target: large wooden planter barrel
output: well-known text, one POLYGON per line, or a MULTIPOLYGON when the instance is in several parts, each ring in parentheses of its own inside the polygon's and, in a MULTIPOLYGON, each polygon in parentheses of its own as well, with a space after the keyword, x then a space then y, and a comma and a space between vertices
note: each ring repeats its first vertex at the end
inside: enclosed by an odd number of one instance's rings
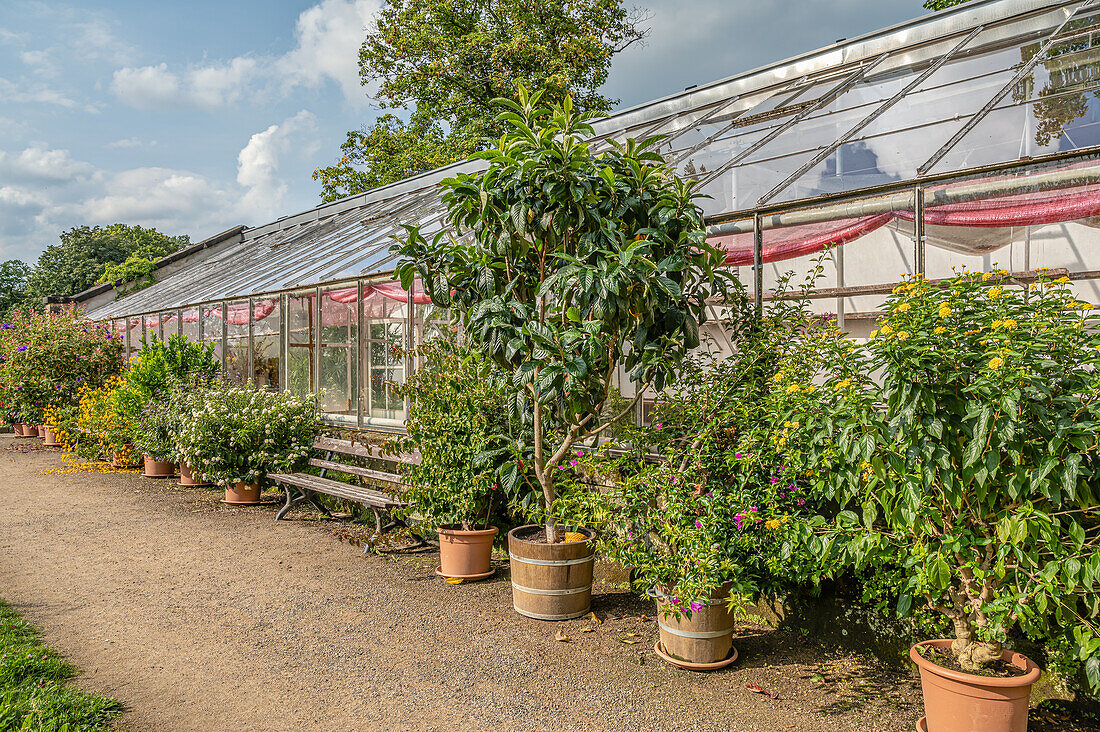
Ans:
MULTIPOLYGON (((508 541, 514 609, 523 616, 543 620, 564 620, 582 616, 590 611, 594 557, 593 532, 587 529, 576 529, 588 537, 585 541, 551 544, 527 540, 521 537, 536 535, 543 528, 538 525, 525 525, 509 531, 508 541)), ((565 526, 558 529, 564 533, 565 526)))
POLYGON ((657 593, 657 615, 660 637, 658 651, 667 661, 681 667, 696 670, 712 670, 726 666, 736 660, 736 652, 732 646, 734 619, 732 613, 727 609, 726 592, 719 592, 699 610, 676 617, 671 599, 662 593, 657 593))

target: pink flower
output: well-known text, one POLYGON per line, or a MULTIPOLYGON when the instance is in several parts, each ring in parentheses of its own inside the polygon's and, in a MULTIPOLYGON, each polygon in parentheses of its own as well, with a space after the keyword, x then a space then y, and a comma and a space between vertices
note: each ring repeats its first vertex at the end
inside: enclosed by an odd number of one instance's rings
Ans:
POLYGON ((578 457, 582 457, 584 453, 583 454, 583 450, 578 450, 577 449, 576 454, 578 457))
POLYGON ((797 502, 797 505, 801 506, 805 505, 806 501, 805 500, 800 498, 797 502))
POLYGON ((750 507, 750 511, 755 512, 759 511, 758 510, 758 507, 754 505, 750 507))
POLYGON ((745 518, 743 515, 739 514, 734 517, 735 523, 738 529, 741 529, 745 518))
POLYGON ((694 602, 690 603, 691 612, 699 612, 703 610, 704 606, 702 603, 694 602))
POLYGON ((700 521, 696 521, 693 526, 697 529, 701 529, 702 527, 702 525, 700 521))
POLYGON ((575 459, 572 459, 569 464, 575 467, 578 463, 579 462, 575 459))

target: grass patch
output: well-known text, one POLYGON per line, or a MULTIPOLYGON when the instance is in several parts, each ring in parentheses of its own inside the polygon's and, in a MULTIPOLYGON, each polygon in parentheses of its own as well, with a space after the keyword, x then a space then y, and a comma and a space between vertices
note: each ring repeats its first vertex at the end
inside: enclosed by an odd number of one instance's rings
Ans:
POLYGON ((7 605, 0 600, 0 732, 97 732, 111 729, 110 723, 121 711, 121 703, 109 697, 89 694, 64 683, 75 674, 76 669, 59 657, 57 653, 40 642, 40 633, 7 605))

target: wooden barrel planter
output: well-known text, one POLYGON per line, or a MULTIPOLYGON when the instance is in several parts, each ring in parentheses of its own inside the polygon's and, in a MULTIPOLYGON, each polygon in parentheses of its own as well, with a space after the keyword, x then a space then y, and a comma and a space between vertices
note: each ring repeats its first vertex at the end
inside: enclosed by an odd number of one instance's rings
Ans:
POLYGON ((166 478, 172 476, 175 471, 175 465, 170 461, 166 461, 156 460, 148 456, 143 456, 143 473, 144 477, 155 478, 166 478))
POLYGON ((732 664, 737 658, 737 652, 732 643, 734 620, 732 613, 728 611, 725 597, 728 593, 719 591, 714 598, 703 604, 702 609, 691 612, 690 617, 685 613, 677 617, 673 611, 672 599, 660 592, 654 592, 657 603, 657 618, 660 636, 656 649, 658 655, 668 663, 686 669, 700 671, 716 670, 732 664))
POLYGON ((179 467, 179 485, 189 487, 206 487, 212 485, 208 482, 196 479, 193 475, 190 466, 184 462, 180 462, 179 467))
MULTIPOLYGON (((543 531, 542 525, 526 525, 514 529, 508 533, 508 542, 514 610, 527 617, 543 620, 565 620, 582 616, 590 610, 594 558, 593 531, 586 529, 575 529, 589 538, 583 541, 549 544, 539 540, 543 531)), ((566 527, 559 527, 559 531, 565 532, 566 527)))

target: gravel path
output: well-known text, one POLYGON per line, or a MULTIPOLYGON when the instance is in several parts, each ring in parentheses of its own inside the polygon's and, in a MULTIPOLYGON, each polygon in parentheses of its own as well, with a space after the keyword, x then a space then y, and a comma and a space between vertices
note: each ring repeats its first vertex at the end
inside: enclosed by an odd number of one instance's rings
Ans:
POLYGON ((512 609, 505 561, 491 581, 452 587, 433 576, 436 556, 366 556, 334 535, 348 525, 306 516, 275 524, 273 507, 227 509, 217 494, 125 473, 55 473, 63 467, 61 455, 0 435, 0 595, 45 632, 45 640, 82 669, 79 686, 121 698, 127 706, 121 726, 134 730, 548 730, 568 732, 623 730, 841 731, 910 730, 922 707, 912 678, 879 673, 851 659, 761 627, 744 626, 736 642, 742 657, 729 671, 705 675, 671 669, 655 658, 655 623, 638 617, 653 610, 607 579, 597 582, 594 610, 605 621, 589 633, 590 620, 551 624, 520 617, 512 609), (778 699, 748 690, 748 683, 778 694, 778 699), (568 643, 553 640, 559 627, 572 639, 568 643))

